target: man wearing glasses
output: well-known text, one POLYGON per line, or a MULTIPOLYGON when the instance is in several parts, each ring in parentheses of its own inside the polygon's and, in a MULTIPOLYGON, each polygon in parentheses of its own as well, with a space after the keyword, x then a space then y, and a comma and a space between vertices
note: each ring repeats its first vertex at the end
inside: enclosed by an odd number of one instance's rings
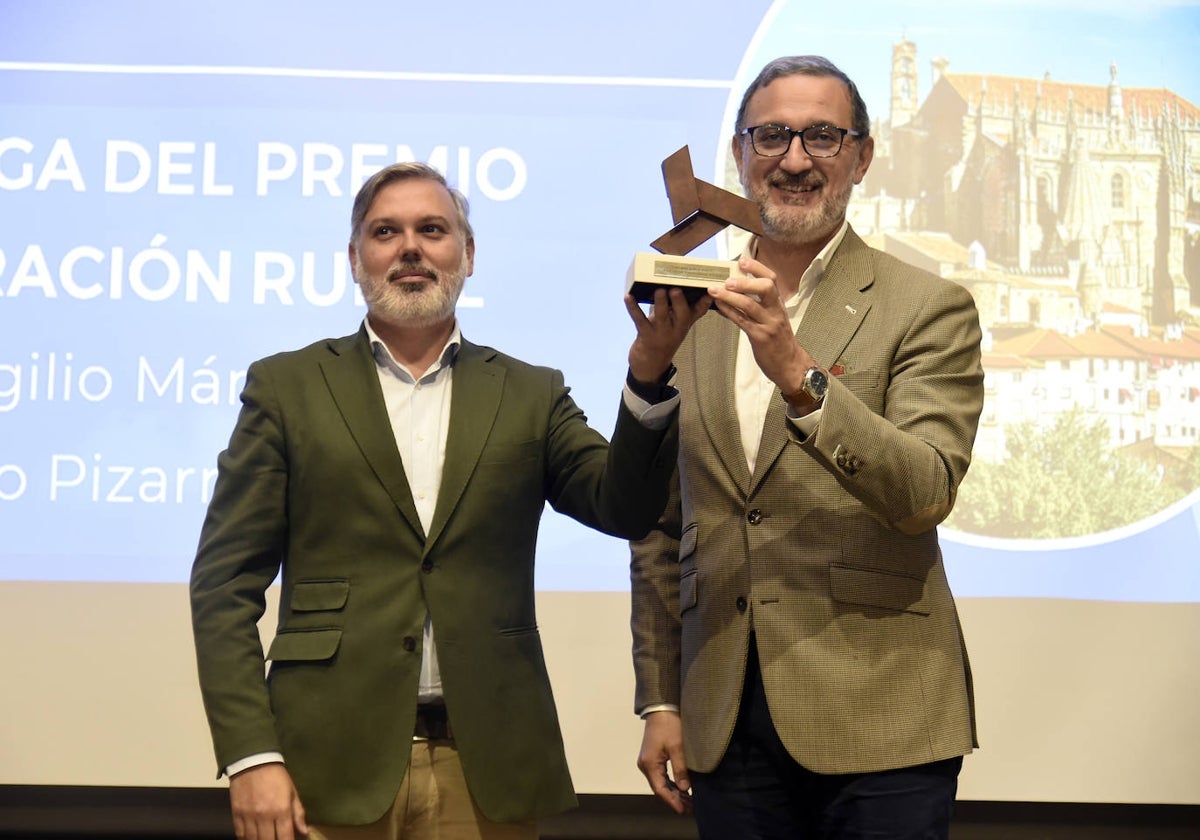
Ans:
POLYGON ((968 466, 983 397, 979 323, 973 300, 964 287, 922 272, 865 245, 845 221, 851 190, 866 174, 874 152, 867 109, 852 81, 824 57, 777 58, 747 88, 739 110, 731 146, 745 193, 760 206, 765 231, 738 262, 747 276, 709 290, 717 310, 695 324, 676 356, 681 403, 679 468, 672 498, 656 530, 633 545, 632 574, 636 707, 647 723, 638 763, 654 791, 679 813, 693 808, 705 840, 772 838, 947 838, 961 760, 976 744, 969 663, 937 541, 936 526, 948 515, 968 466))

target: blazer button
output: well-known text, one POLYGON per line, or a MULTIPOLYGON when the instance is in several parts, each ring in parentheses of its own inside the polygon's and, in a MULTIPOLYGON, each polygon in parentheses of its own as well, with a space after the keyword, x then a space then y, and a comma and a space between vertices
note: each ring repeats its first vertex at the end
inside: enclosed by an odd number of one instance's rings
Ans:
POLYGON ((738 596, 735 603, 737 608, 739 612, 744 612, 747 608, 748 604, 747 599, 743 596, 738 596))
POLYGON ((760 509, 752 509, 747 515, 747 521, 752 525, 757 525, 762 523, 765 517, 760 509))
POLYGON ((402 639, 402 646, 405 651, 410 652, 414 651, 416 647, 416 640, 411 636, 407 636, 402 639))
POLYGON ((433 560, 427 559, 422 562, 421 567, 421 571, 426 574, 431 573, 434 569, 434 565, 433 560))

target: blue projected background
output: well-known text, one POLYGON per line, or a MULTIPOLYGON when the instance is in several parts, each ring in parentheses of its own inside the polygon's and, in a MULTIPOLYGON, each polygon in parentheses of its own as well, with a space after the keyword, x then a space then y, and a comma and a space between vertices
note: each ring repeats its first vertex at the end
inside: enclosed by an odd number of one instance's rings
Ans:
MULTIPOLYGON (((802 4, 765 2, 661 4, 617 0, 600 4, 463 3, 421 8, 306 2, 172 4, 0 2, 0 580, 186 582, 215 467, 233 424, 243 371, 257 357, 355 331, 364 313, 345 256, 352 197, 366 175, 395 160, 426 160, 441 168, 471 199, 478 258, 458 313, 465 336, 527 360, 562 368, 578 402, 602 432, 612 428, 632 330, 620 298, 628 260, 670 226, 659 166, 665 156, 687 143, 700 177, 721 182, 731 113, 745 84, 767 59, 783 53, 825 53, 858 81, 874 117, 887 116, 892 46, 904 36, 966 71, 1038 78, 1052 65, 1057 79, 1103 85, 1114 61, 1125 85, 1164 88, 1200 104, 1199 14, 1193 5, 1141 4, 1137 12, 1061 4, 988 4, 981 10, 870 2, 845 21, 809 21, 802 4)), ((943 542, 956 595, 1200 602, 1200 502, 1189 500, 1123 533, 1050 543, 978 539, 949 532, 943 542)), ((617 591, 628 587, 626 547, 551 513, 543 520, 538 585, 547 590, 617 591)))

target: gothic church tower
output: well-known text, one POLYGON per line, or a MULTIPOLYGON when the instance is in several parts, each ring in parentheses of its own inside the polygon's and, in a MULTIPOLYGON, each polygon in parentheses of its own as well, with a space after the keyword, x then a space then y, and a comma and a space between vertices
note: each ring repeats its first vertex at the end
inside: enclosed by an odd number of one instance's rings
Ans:
POLYGON ((891 81, 890 124, 893 129, 908 124, 918 112, 918 79, 916 59, 916 44, 905 38, 893 46, 891 81))

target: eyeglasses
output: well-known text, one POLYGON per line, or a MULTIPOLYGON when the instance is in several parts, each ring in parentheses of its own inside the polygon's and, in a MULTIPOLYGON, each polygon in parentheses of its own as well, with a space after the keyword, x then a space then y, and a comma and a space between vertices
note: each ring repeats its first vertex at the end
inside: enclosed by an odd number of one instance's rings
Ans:
POLYGON ((786 155, 795 137, 799 135, 804 152, 811 157, 828 158, 838 155, 842 148, 846 135, 857 137, 864 135, 860 131, 842 128, 827 124, 816 124, 803 129, 795 129, 774 123, 744 128, 739 134, 749 136, 754 150, 759 156, 776 157, 786 155))

